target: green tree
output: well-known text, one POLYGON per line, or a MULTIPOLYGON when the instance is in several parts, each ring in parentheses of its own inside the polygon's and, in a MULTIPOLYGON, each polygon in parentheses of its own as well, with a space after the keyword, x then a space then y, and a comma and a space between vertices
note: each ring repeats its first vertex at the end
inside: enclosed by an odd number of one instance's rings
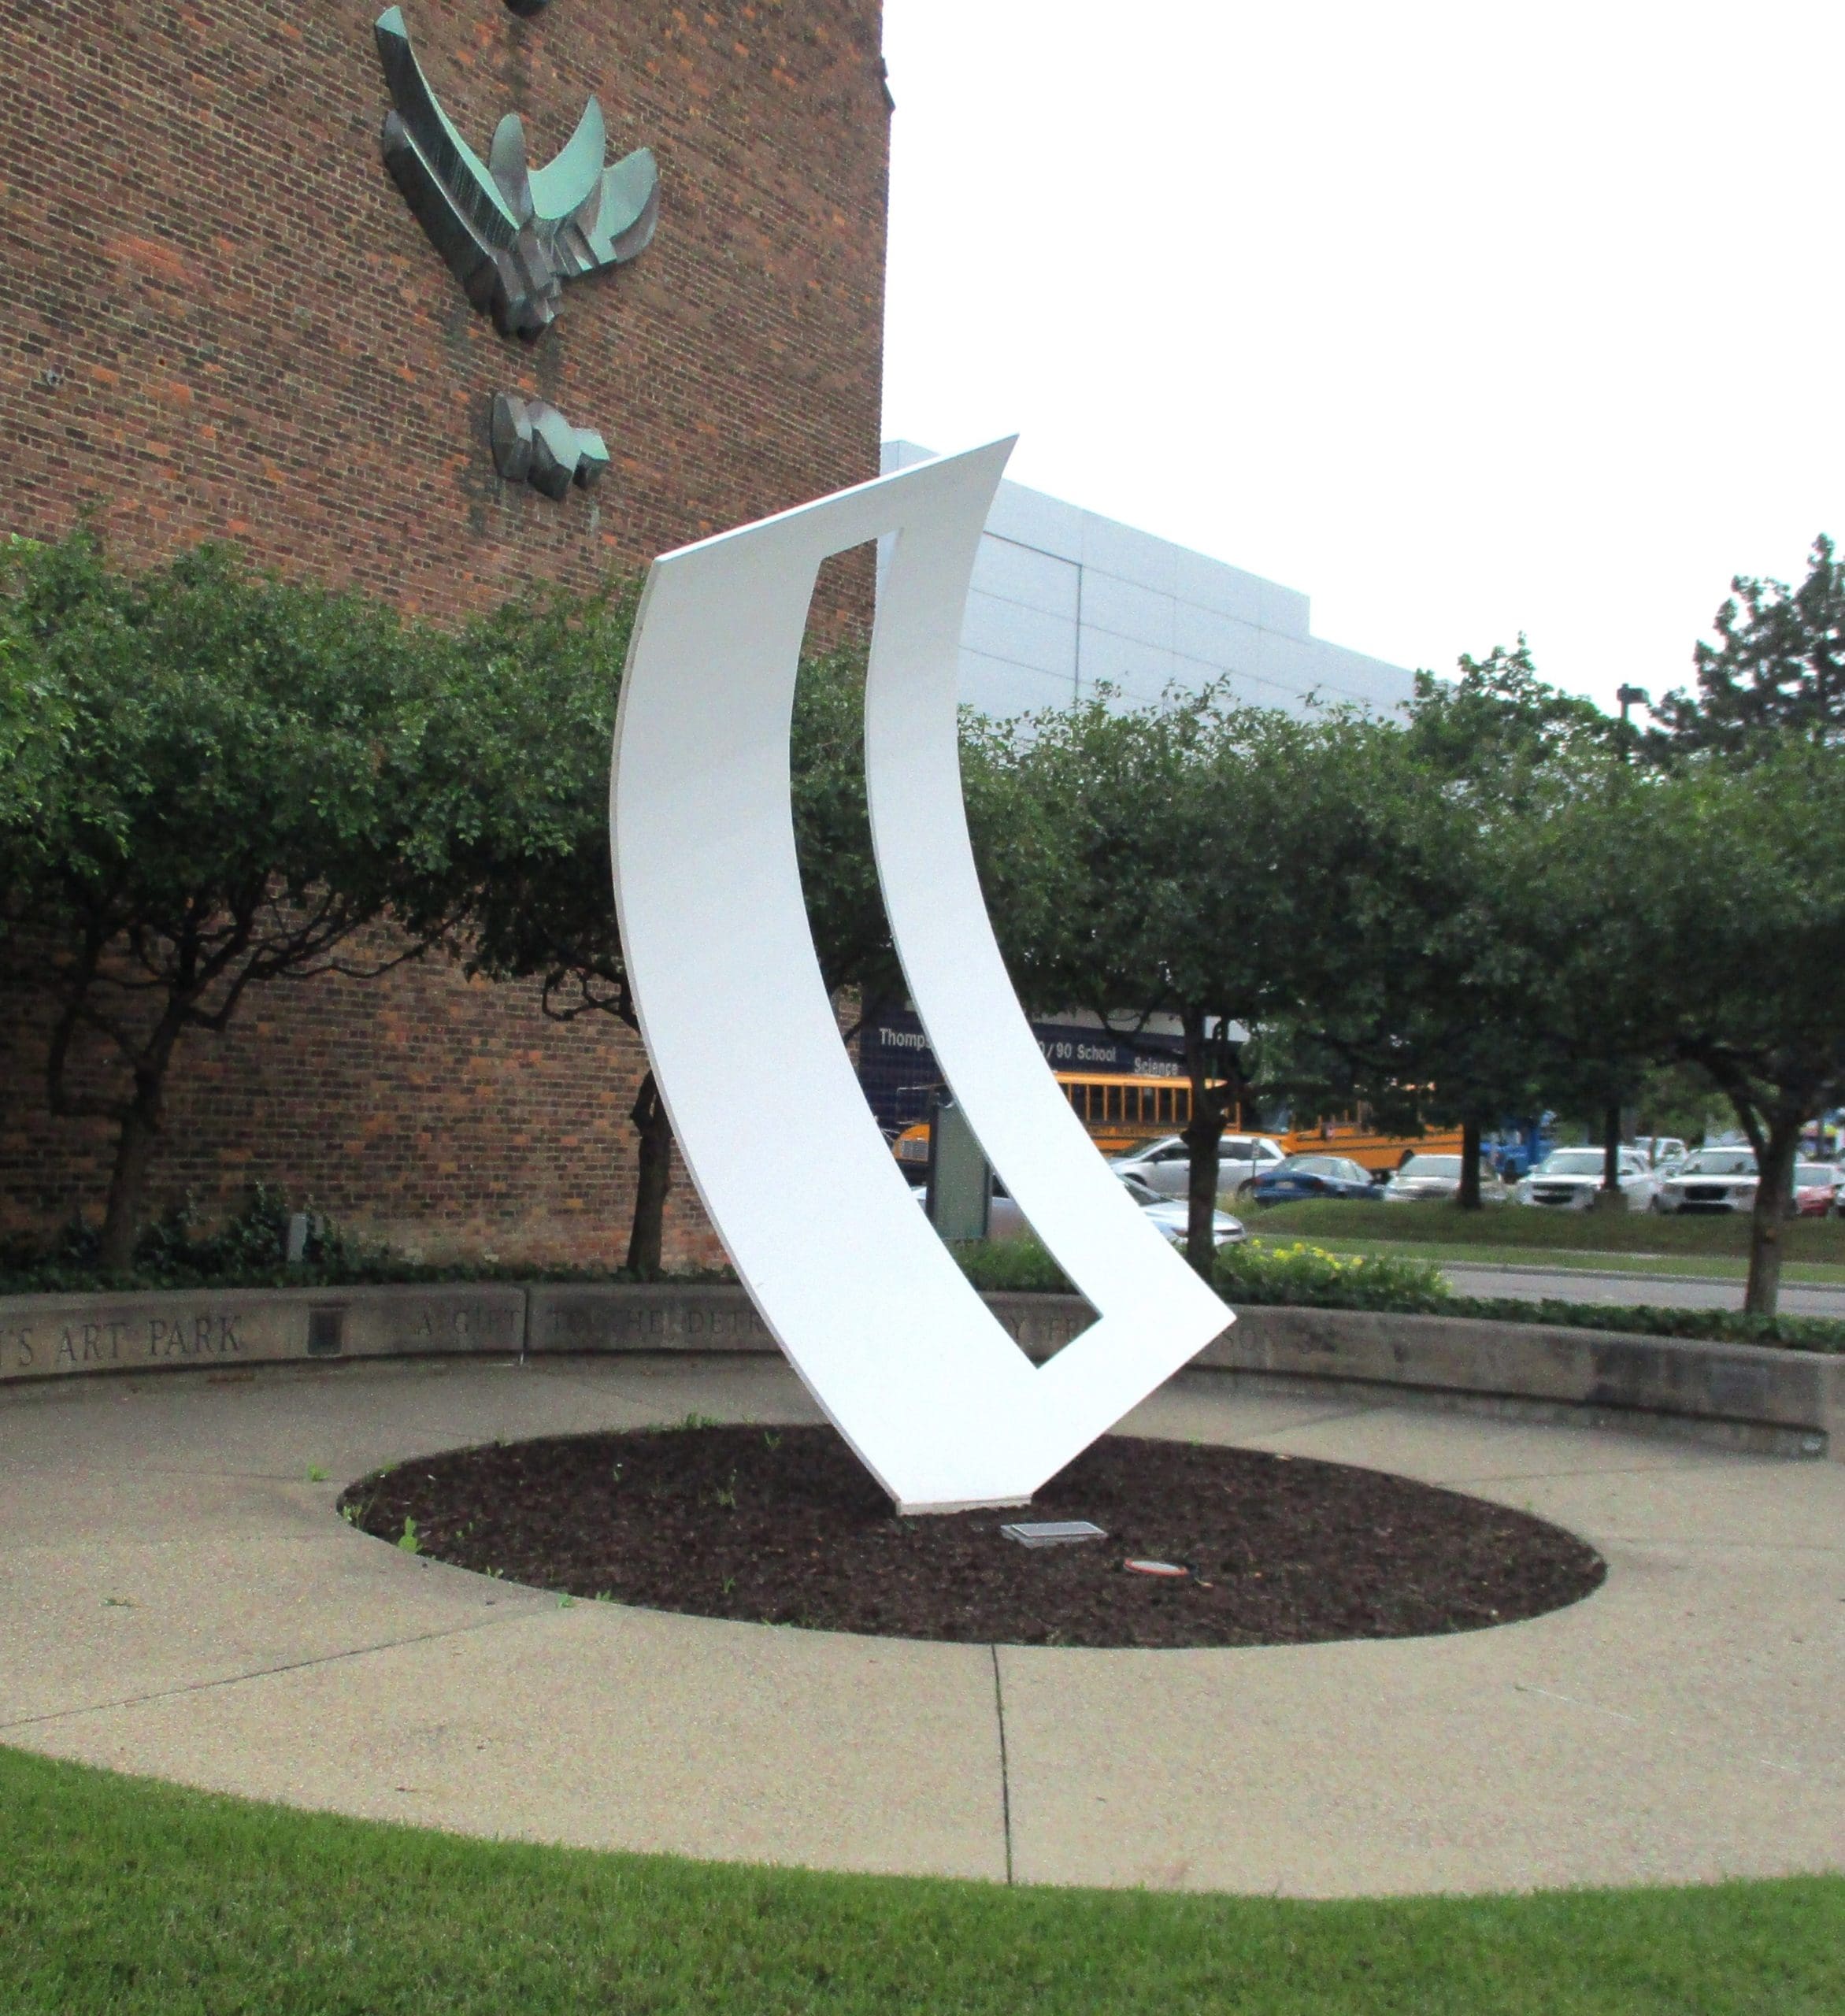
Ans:
MULTIPOLYGON (((486 754, 472 784, 473 814, 421 908, 439 912, 455 884, 465 891, 452 947, 469 970, 498 980, 537 980, 541 1013, 553 1021, 606 1014, 637 1032, 639 1025, 616 926, 609 839, 608 791, 613 733, 621 677, 639 601, 638 581, 611 582, 588 596, 543 584, 465 626, 452 641, 447 689, 463 723, 480 713, 486 754)), ((671 1123, 650 1069, 643 1073, 630 1117, 639 1140, 635 1203, 626 1257, 629 1269, 643 1279, 658 1275, 671 1168, 671 1123)))
POLYGON ((1759 1159, 1746 1308, 1772 1315, 1778 1299, 1783 1225, 1790 1208, 1791 1171, 1803 1123, 1845 1097, 1845 1004, 1836 981, 1845 958, 1845 861, 1813 839, 1845 818, 1845 752, 1821 743, 1785 739, 1762 743, 1746 766, 1713 750, 1658 772, 1618 769, 1557 812, 1543 848, 1543 876, 1533 887, 1560 969, 1584 979, 1616 977, 1610 1013, 1618 1027, 1651 1027, 1659 1058, 1699 1065, 1727 1100, 1759 1159))
MULTIPOLYGON (((614 910, 607 799, 613 724, 640 585, 628 580, 584 597, 550 586, 531 591, 465 628, 454 640, 453 688, 485 722, 491 751, 474 785, 475 817, 454 866, 445 864, 428 909, 439 910, 458 878, 469 891, 458 949, 472 969, 496 977, 538 979, 543 1013, 557 1021, 605 1014, 637 1032, 639 1025, 614 910)), ((805 657, 798 683, 791 763, 796 830, 809 914, 828 989, 857 991, 869 1007, 900 986, 872 863, 865 795, 862 745, 863 649, 850 645, 805 657)), ((630 1117, 639 1140, 636 1190, 625 1264, 642 1279, 659 1273, 672 1167, 671 1121, 650 1069, 643 1074, 630 1117)))
POLYGON ((2 576, 16 759, 31 786, 5 817, 6 978, 48 995, 53 1008, 46 1065, 47 1098, 55 1115, 112 1122, 117 1138, 101 1243, 105 1266, 127 1266, 140 1217, 172 1058, 188 1032, 225 1029, 253 988, 327 970, 373 973, 418 949, 417 942, 375 959, 361 957, 354 939, 390 915, 410 873, 433 886, 453 782, 432 773, 424 739, 432 698, 432 654, 380 608, 252 572, 229 552, 206 548, 138 575, 113 569, 93 537, 82 531, 53 545, 13 544, 2 576))
POLYGON ((1524 635, 1512 649, 1497 645, 1483 658, 1461 656, 1458 678, 1448 680, 1424 670, 1417 672, 1406 730, 1411 753, 1445 792, 1480 799, 1525 786, 1561 758, 1614 747, 1619 727, 1591 701, 1554 687, 1539 677, 1524 635))
POLYGON ((1510 1046, 1524 1048, 1532 1078, 1532 1103, 1588 1118, 1603 1151, 1603 1200, 1617 1207, 1625 1202, 1619 1183, 1624 1114, 1659 1061, 1673 1054, 1673 1033, 1665 999, 1656 984, 1651 940, 1631 928, 1628 906, 1605 899, 1636 856, 1650 847, 1643 790, 1621 754, 1591 748, 1576 748, 1534 776, 1501 825, 1492 844, 1498 897, 1493 931, 1508 969, 1521 975, 1517 996, 1503 1002, 1502 1029, 1510 1046), (1594 862, 1581 857, 1590 843, 1605 851, 1594 862), (1598 904, 1582 900, 1590 888, 1600 893, 1598 904))
POLYGON ((1412 942, 1391 963, 1404 982, 1392 1026, 1430 1092, 1428 1114, 1463 1127, 1463 1206, 1479 1208, 1479 1147, 1483 1122, 1564 1102, 1592 1102, 1605 1132, 1606 1182, 1617 1196, 1621 1100, 1645 1068, 1650 1032, 1617 1026, 1606 976, 1564 972, 1552 944, 1532 933, 1535 881, 1547 872, 1547 821, 1552 810, 1625 752, 1620 725, 1590 701, 1541 680, 1522 635, 1515 649, 1462 658, 1453 682, 1419 673, 1406 732, 1409 757, 1419 772, 1418 874, 1424 892, 1398 914, 1408 925, 1412 942), (1419 952, 1414 944, 1416 905, 1425 906, 1425 935, 1419 952))
POLYGON ((1797 590, 1773 580, 1738 576, 1715 620, 1716 643, 1700 641, 1694 649, 1697 692, 1678 690, 1665 696, 1655 711, 1662 728, 1652 739, 1655 754, 1710 748, 1738 756, 1780 733, 1830 746, 1845 742, 1845 564, 1837 560, 1832 540, 1821 534, 1814 543, 1807 575, 1797 590))
POLYGON ((1150 1014, 1170 1014, 1180 1023, 1190 1088, 1187 1258, 1208 1273, 1221 1141, 1226 1128, 1258 1094, 1254 1052, 1264 1030, 1318 1026, 1326 1004, 1360 978, 1370 943, 1378 864, 1391 850, 1402 805, 1397 731, 1347 713, 1296 721, 1269 710, 1229 706, 1210 692, 1156 707, 1117 710, 1110 695, 1031 719, 1021 732, 1021 785, 1039 809, 1047 866, 1015 959, 1027 995, 1089 1006, 1120 1025, 1150 1014))
POLYGON ((1719 1090, 1757 1151, 1762 1173, 1753 1229, 1748 1307, 1772 1314, 1778 1293, 1781 1233, 1800 1127, 1838 1097, 1845 1015, 1834 1003, 1832 974, 1845 922, 1845 875, 1811 839, 1845 804, 1845 749, 1836 732, 1842 581, 1823 539, 1801 591, 1743 580, 1717 621, 1720 645, 1699 647, 1700 698, 1662 703, 1674 734, 1649 746, 1665 767, 1632 765, 1617 723, 1538 681, 1524 650, 1472 665, 1446 693, 1420 692, 1409 733, 1447 797, 1470 804, 1477 833, 1489 836, 1476 885, 1488 898, 1478 943, 1500 975, 1490 1045, 1510 1062, 1522 1057, 1545 1103, 1599 1118, 1610 1189, 1616 1183, 1621 1113, 1662 1066, 1692 1067, 1719 1090))
POLYGON ((1794 744, 1767 753, 1743 772, 1722 760, 1703 762, 1665 788, 1647 835, 1647 868, 1633 880, 1634 897, 1665 925, 1654 943, 1656 983, 1673 1014, 1674 1054, 1702 1066, 1728 1100, 1757 1154, 1761 1177, 1754 1210, 1746 1308, 1770 1315, 1776 1306, 1792 1171, 1802 1125, 1845 1097, 1845 1009, 1836 981, 1845 965, 1845 864, 1812 839, 1845 816, 1845 753, 1833 747, 1794 744))
MULTIPOLYGON (((17 598, 0 598, 0 932, 21 895, 16 883, 26 872, 28 861, 41 854, 45 836, 41 828, 48 796, 71 753, 72 721, 68 697, 29 645, 17 598)), ((0 569, 28 564, 43 551, 35 543, 14 537, 1 550, 0 569)))

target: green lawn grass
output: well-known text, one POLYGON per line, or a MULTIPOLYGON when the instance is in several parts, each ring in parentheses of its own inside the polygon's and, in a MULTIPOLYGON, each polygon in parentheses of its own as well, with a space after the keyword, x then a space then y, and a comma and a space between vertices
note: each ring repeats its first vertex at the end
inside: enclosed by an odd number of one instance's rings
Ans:
POLYGON ((1818 1877, 1700 1888, 1310 1904, 1255 1899, 1006 1888, 946 1881, 837 1877, 503 1844, 250 1805, 0 1751, 0 2009, 9 2016, 1833 2016, 1845 2006, 1845 1880, 1818 1877))
MULTIPOLYGON (((1662 1254, 1558 1250, 1506 1244, 1469 1244, 1381 1240, 1313 1233, 1312 1243, 1341 1254, 1389 1255, 1422 1259, 1443 1266, 1539 1266, 1564 1271, 1633 1273, 1744 1281, 1749 1264, 1745 1258, 1687 1252, 1662 1254)), ((1808 1262, 1785 1262, 1782 1277, 1784 1283, 1845 1288, 1845 1266, 1808 1262)), ((1310 1235, 1271 1229, 1269 1214, 1254 1212, 1244 1214, 1254 1239, 1279 1244, 1310 1235)))
MULTIPOLYGON (((1332 1238, 1456 1248, 1491 1248, 1501 1255, 1516 1249, 1528 1262, 1554 1251, 1747 1258, 1750 1221, 1742 1215, 1662 1216, 1647 1212, 1562 1212, 1505 1203, 1469 1214, 1443 1203, 1396 1204, 1325 1199, 1265 1207, 1251 1205, 1237 1207, 1251 1230, 1265 1236, 1283 1232, 1324 1241, 1332 1238)), ((1845 1219, 1791 1220, 1784 1228, 1784 1254, 1788 1261, 1845 1266, 1845 1219)))

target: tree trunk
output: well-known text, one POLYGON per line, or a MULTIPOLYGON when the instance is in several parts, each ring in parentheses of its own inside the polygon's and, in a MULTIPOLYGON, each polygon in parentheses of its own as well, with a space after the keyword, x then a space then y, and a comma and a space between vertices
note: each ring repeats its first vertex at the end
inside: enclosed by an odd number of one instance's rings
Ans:
POLYGON ((1758 1181, 1752 1219, 1750 1266, 1744 1306, 1746 1314, 1768 1317, 1776 1314, 1783 1254, 1783 1230, 1791 1203, 1791 1179, 1802 1121, 1801 1116, 1781 1114, 1772 1119, 1763 1147, 1758 1150, 1758 1181))
POLYGON ((107 1272, 124 1272, 132 1267, 143 1214, 148 1173, 158 1132, 157 1104, 144 1095, 138 1095, 120 1121, 101 1237, 98 1265, 107 1272))
POLYGON ((1621 1168, 1620 1154, 1622 1135, 1622 1109, 1618 1099, 1610 1102, 1604 1110, 1602 1136, 1603 1172, 1596 1203, 1598 1209, 1613 1210, 1620 1209, 1625 1201, 1620 1182, 1621 1168))
POLYGON ((635 1203, 626 1264, 628 1272, 637 1280, 651 1280, 661 1275, 665 1206, 670 1187, 672 1134, 669 1117, 650 1069, 642 1080, 630 1117, 639 1136, 635 1203))
POLYGON ((1236 1088, 1211 1084, 1210 1057, 1202 1014, 1187 1014, 1183 1019, 1185 1054, 1191 1091, 1191 1119, 1181 1135, 1189 1150, 1186 1256, 1191 1266, 1208 1282, 1213 1277, 1215 1249, 1213 1235, 1221 1145, 1227 1117, 1226 1097, 1236 1088))
POLYGON ((1480 1172, 1481 1127, 1477 1118, 1466 1118, 1462 1122, 1462 1164, 1458 1203, 1461 1210, 1477 1211, 1482 1208, 1480 1172))

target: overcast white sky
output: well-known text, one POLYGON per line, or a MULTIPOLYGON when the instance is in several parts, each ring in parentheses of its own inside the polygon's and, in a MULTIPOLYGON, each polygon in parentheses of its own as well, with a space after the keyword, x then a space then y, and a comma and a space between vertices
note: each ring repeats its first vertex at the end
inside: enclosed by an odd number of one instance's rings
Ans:
POLYGON ((945 450, 1018 430, 1015 478, 1310 593, 1315 634, 1404 665, 1441 668, 1528 632, 1542 674, 1608 702, 1622 678, 1662 691, 1689 678, 1689 650, 1739 571, 1799 580, 1816 532, 1845 537, 1845 268, 1839 230, 1845 8, 1836 0, 1751 0, 1749 5, 1263 4, 1226 0, 885 0, 894 123, 884 432, 945 450))

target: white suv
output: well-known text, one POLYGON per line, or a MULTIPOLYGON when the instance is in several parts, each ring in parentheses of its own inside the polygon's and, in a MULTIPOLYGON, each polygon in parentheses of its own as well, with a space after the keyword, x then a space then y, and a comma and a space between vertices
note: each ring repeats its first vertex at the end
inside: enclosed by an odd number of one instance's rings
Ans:
POLYGON ((1750 1213, 1754 1206, 1759 1175, 1754 1150, 1745 1147, 1701 1149, 1671 1173, 1660 1185, 1654 1210, 1664 1214, 1710 1211, 1750 1213))
MULTIPOLYGON (((1582 1210, 1593 1209, 1605 1173, 1604 1150, 1595 1147, 1574 1147, 1554 1150, 1517 1184, 1516 1195, 1520 1204, 1582 1210)), ((1654 1203, 1659 1183, 1642 1151, 1624 1146, 1618 1153, 1617 1181, 1629 1210, 1643 1210, 1654 1203)))

